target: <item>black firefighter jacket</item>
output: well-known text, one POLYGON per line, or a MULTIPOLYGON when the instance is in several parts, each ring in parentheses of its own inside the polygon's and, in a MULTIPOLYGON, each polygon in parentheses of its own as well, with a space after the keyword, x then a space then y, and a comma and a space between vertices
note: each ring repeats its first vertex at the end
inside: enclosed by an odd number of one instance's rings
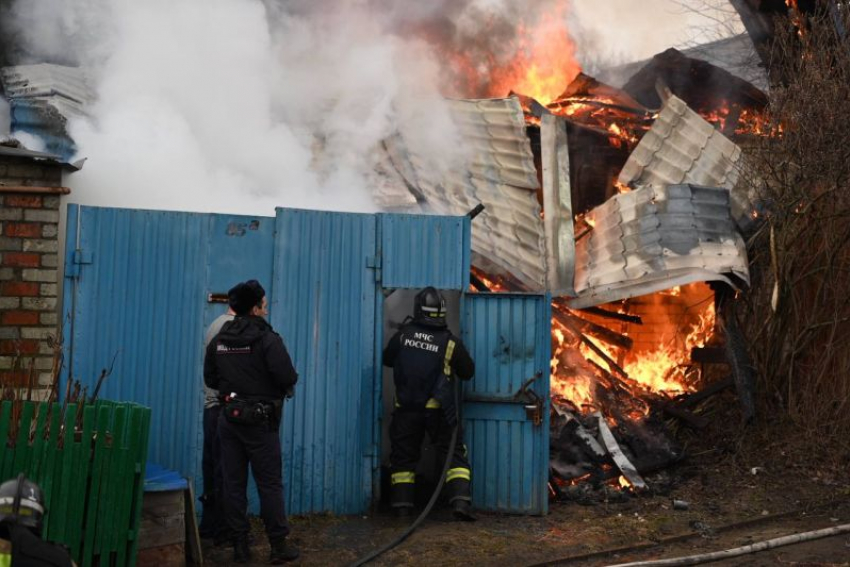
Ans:
POLYGON ((460 339, 456 337, 444 326, 426 325, 415 320, 404 325, 390 340, 383 353, 383 365, 393 368, 394 381, 396 389, 396 402, 400 407, 413 409, 424 408, 429 398, 434 397, 441 384, 441 378, 453 374, 463 380, 468 380, 473 377, 475 370, 474 362, 460 339), (449 346, 450 340, 454 346, 449 346))
POLYGON ((238 317, 224 325, 219 333, 207 346, 204 363, 204 381, 208 387, 219 390, 222 396, 235 393, 241 397, 270 400, 281 400, 299 379, 282 339, 263 318, 251 316, 238 317))

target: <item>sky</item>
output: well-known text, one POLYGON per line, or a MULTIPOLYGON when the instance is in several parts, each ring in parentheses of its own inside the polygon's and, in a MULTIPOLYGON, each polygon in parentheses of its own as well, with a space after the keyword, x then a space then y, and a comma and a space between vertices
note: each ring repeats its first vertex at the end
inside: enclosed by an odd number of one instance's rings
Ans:
POLYGON ((727 9, 726 13, 713 13, 705 8, 713 0, 572 0, 574 34, 586 45, 579 47, 585 51, 591 47, 596 49, 595 56, 603 60, 612 60, 616 63, 625 63, 645 59, 670 47, 685 47, 697 40, 709 41, 727 33, 712 17, 726 20, 730 15, 739 32, 744 31, 729 2, 719 2, 727 9), (689 4, 697 10, 688 9, 682 4, 689 4))

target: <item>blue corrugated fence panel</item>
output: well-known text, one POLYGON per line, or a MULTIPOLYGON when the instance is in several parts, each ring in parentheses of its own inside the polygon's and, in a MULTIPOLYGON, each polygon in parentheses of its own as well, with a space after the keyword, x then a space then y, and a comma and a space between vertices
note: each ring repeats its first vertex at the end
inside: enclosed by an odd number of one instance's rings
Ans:
POLYGON ((65 297, 67 360, 73 378, 82 381, 90 395, 103 368, 116 361, 111 374, 105 379, 99 397, 137 402, 153 408, 149 459, 198 482, 201 478, 203 341, 205 326, 222 306, 207 304, 207 294, 228 281, 262 276, 270 280, 273 220, 207 214, 69 206, 67 237, 65 297), (265 223, 246 239, 220 230, 232 223, 256 222, 265 223), (238 267, 227 264, 226 256, 240 258, 238 267), (221 278, 222 283, 211 288, 207 281, 221 278))
POLYGON ((467 294, 464 303, 464 338, 476 363, 476 375, 465 391, 464 418, 466 436, 472 467, 473 502, 477 508, 517 513, 545 514, 548 506, 548 417, 550 337, 550 306, 548 296, 517 294, 467 294), (545 401, 542 413, 543 422, 536 426, 526 413, 524 403, 514 398, 519 389, 529 378, 534 378, 531 389, 545 401))
POLYGON ((469 217, 454 217, 427 215, 380 214, 381 233, 382 283, 384 288, 418 288, 430 285, 440 289, 465 290, 469 281, 469 255, 463 251, 468 249, 469 217))
POLYGON ((149 459, 182 472, 195 470, 200 411, 199 368, 202 333, 201 316, 204 298, 199 296, 205 279, 207 239, 198 237, 206 234, 206 215, 82 207, 80 211, 80 231, 77 256, 79 272, 74 309, 72 375, 92 390, 103 368, 109 368, 114 357, 115 364, 111 375, 105 379, 99 395, 104 398, 137 402, 153 408, 149 459))
POLYGON ((285 484, 288 510, 292 513, 329 511, 337 513, 359 513, 368 507, 371 497, 364 461, 370 461, 372 449, 368 445, 372 424, 374 398, 363 393, 373 391, 375 377, 374 358, 375 300, 377 292, 375 265, 377 218, 373 215, 278 209, 275 257, 272 323, 282 334, 300 376, 294 398, 285 404, 282 432, 284 442, 285 484))

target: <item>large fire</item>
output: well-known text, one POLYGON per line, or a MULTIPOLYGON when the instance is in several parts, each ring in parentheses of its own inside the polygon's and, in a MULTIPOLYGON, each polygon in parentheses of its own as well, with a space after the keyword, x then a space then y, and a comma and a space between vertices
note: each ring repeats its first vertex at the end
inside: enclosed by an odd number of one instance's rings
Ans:
MULTIPOLYGON (((649 408, 639 400, 650 397, 670 397, 692 391, 696 388, 689 373, 691 350, 697 347, 703 347, 714 333, 715 321, 713 294, 706 284, 692 284, 633 300, 628 300, 617 306, 619 312, 633 310, 642 315, 642 324, 622 324, 622 335, 633 339, 633 347, 625 348, 611 345, 591 330, 580 331, 556 317, 553 322, 552 392, 557 397, 561 397, 583 411, 600 410, 600 395, 621 394, 632 399, 620 400, 632 418, 641 418, 649 408), (645 331, 649 338, 642 337, 645 331)), ((566 312, 562 304, 555 304, 555 314, 566 312)), ((575 318, 578 313, 568 313, 575 318)))
POLYGON ((515 92, 521 93, 543 104, 547 104, 558 97, 580 71, 581 67, 576 58, 576 47, 567 30, 567 18, 569 11, 569 0, 547 0, 545 13, 530 7, 512 23, 513 29, 509 39, 498 45, 498 52, 481 49, 488 41, 487 36, 497 37, 503 34, 497 29, 500 24, 486 19, 478 22, 480 41, 458 43, 445 35, 428 28, 417 29, 413 31, 428 41, 451 70, 449 81, 443 86, 446 96, 465 98, 501 98, 515 92))
MULTIPOLYGON (((705 346, 715 332, 714 294, 706 284, 696 283, 602 307, 606 312, 622 315, 619 319, 570 310, 563 299, 553 301, 551 379, 551 391, 554 402, 569 404, 584 414, 601 410, 610 418, 615 405, 617 415, 639 420, 649 414, 650 402, 695 391, 700 376, 691 363, 691 349, 705 346)), ((469 90, 461 95, 502 97, 516 92, 530 127, 539 126, 541 109, 565 118, 574 128, 607 142, 613 149, 631 151, 656 120, 658 110, 647 108, 622 90, 605 85, 580 72, 575 46, 567 33, 568 0, 554 0, 557 8, 531 24, 518 20, 512 57, 498 62, 492 58, 482 62, 465 53, 448 53, 467 85, 477 85, 477 90, 469 90), (483 71, 486 88, 480 89, 483 71)), ((697 109, 707 121, 728 135, 778 136, 783 134, 757 106, 741 106, 719 97, 706 109, 697 109)), ((490 291, 519 290, 510 281, 475 271, 480 283, 490 291)), ((593 229, 594 218, 583 213, 575 218, 576 241, 593 229)), ((608 194, 631 191, 611 176, 608 194)))

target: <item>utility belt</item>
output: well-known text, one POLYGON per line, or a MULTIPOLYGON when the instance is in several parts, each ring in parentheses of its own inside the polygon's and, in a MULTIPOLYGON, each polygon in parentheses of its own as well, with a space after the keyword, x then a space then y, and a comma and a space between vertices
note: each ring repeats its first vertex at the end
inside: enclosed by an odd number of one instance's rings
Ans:
POLYGON ((231 423, 244 425, 277 424, 280 420, 283 401, 237 395, 232 393, 221 397, 225 419, 231 423))
POLYGON ((438 399, 432 397, 426 401, 424 407, 420 404, 412 405, 402 405, 396 398, 394 401, 394 407, 399 410, 406 411, 421 411, 427 409, 441 409, 442 405, 438 399))

